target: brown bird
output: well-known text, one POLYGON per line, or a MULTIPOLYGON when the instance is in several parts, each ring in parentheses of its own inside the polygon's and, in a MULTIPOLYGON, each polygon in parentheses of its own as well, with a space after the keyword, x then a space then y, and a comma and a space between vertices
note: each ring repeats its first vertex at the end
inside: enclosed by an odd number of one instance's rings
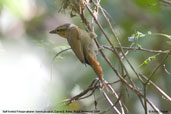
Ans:
POLYGON ((106 85, 104 81, 103 76, 102 68, 96 58, 96 57, 98 53, 98 49, 95 43, 94 38, 96 37, 93 33, 89 33, 84 30, 81 29, 76 26, 77 25, 71 24, 66 24, 59 26, 55 29, 49 32, 52 33, 57 34, 64 38, 67 38, 67 40, 72 49, 77 57, 83 64, 87 64, 91 66, 92 67, 102 83, 103 87, 107 88, 106 87, 106 85))

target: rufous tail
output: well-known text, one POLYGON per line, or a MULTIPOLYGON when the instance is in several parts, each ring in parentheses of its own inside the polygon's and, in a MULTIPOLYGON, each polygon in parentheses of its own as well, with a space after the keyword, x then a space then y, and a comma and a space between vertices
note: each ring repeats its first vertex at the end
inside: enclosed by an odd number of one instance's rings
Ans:
POLYGON ((96 59, 95 57, 90 54, 88 54, 90 64, 93 69, 98 76, 100 80, 101 81, 104 88, 107 88, 107 86, 105 82, 104 83, 103 74, 102 68, 99 63, 96 59))

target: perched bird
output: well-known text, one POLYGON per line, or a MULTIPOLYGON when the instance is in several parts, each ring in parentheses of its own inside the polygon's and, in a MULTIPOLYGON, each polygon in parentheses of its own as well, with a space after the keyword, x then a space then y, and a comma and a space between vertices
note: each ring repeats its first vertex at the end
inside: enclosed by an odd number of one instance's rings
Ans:
POLYGON ((106 87, 103 77, 102 67, 100 65, 96 58, 96 57, 98 53, 98 49, 95 43, 94 38, 96 37, 93 33, 89 33, 84 30, 81 29, 76 26, 77 25, 71 24, 65 24, 60 26, 59 26, 55 29, 51 31, 50 32, 50 33, 57 34, 62 37, 65 38, 67 38, 67 40, 72 49, 77 57, 83 64, 87 64, 91 66, 92 67, 102 83, 103 87, 106 87))

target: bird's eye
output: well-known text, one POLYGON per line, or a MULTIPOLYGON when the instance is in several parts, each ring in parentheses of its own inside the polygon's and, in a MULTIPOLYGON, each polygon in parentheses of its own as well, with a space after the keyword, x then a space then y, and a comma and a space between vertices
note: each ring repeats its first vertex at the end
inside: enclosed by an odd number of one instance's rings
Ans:
POLYGON ((63 30, 61 29, 57 29, 56 32, 61 32, 63 30))

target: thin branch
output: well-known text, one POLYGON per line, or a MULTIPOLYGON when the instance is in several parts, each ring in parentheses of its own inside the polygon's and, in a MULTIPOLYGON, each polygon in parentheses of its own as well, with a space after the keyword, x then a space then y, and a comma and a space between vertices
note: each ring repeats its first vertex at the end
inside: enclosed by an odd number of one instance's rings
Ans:
POLYGON ((117 99, 118 99, 120 107, 121 107, 122 114, 126 114, 125 113, 122 102, 121 101, 120 99, 121 95, 120 98, 112 87, 113 86, 109 85, 108 86, 117 99))
POLYGON ((165 0, 158 0, 161 2, 171 6, 171 1, 165 0))
POLYGON ((96 79, 94 79, 87 89, 86 89, 79 94, 69 99, 64 100, 64 102, 67 102, 67 105, 71 104, 72 102, 77 100, 84 99, 91 96, 95 91, 96 89, 100 87, 101 86, 97 86, 98 82, 97 84, 98 80, 96 79), (83 96, 87 94, 89 91, 92 91, 90 94, 84 97, 83 96))
POLYGON ((121 112, 114 106, 116 105, 112 103, 112 102, 106 93, 103 91, 103 94, 106 99, 114 110, 119 114, 121 114, 121 112))
MULTIPOLYGON (((163 50, 153 50, 140 47, 135 48, 137 47, 122 47, 122 49, 127 50, 132 50, 133 51, 138 50, 151 53, 157 53, 164 54, 168 54, 169 50, 161 51, 163 50)), ((102 46, 105 48, 112 51, 114 50, 109 46, 102 46)), ((121 47, 115 46, 116 49, 121 49, 121 47)), ((171 54, 171 53, 170 52, 170 54, 171 54)))
MULTIPOLYGON (((103 114, 109 111, 112 107, 109 107, 109 108, 99 114, 103 114)), ((121 98, 121 95, 114 104, 113 106, 114 106, 118 103, 121 98)), ((124 113, 123 113, 121 114, 126 114, 124 113)))
POLYGON ((72 48, 69 48, 65 49, 59 52, 53 57, 51 65, 51 70, 50 77, 51 75, 51 80, 52 82, 52 78, 53 68, 53 64, 57 56, 58 56, 64 52, 70 50, 72 48))
POLYGON ((146 91, 147 87, 147 86, 144 85, 144 104, 145 110, 145 114, 148 114, 147 109, 148 111, 147 104, 147 99, 146 101, 147 97, 147 92, 146 94, 147 90, 146 91))
MULTIPOLYGON (((169 100, 171 103, 171 97, 170 97, 161 89, 153 82, 150 80, 149 83, 161 94, 165 97, 165 99, 169 100)), ((149 79, 147 77, 142 74, 140 74, 141 77, 147 81, 149 79)))
POLYGON ((164 57, 162 61, 152 72, 146 83, 146 84, 150 81, 148 80, 152 80, 151 79, 156 72, 163 64, 166 59, 167 59, 171 52, 171 49, 165 57, 164 57))
POLYGON ((163 65, 165 72, 170 75, 171 75, 171 72, 168 71, 165 64, 163 65))
MULTIPOLYGON (((130 50, 127 50, 125 53, 125 55, 129 55, 128 54, 130 50)), ((134 44, 135 43, 130 43, 132 44, 128 47, 131 48, 134 44)), ((124 57, 124 56, 122 56, 121 58, 123 61, 124 57)))

